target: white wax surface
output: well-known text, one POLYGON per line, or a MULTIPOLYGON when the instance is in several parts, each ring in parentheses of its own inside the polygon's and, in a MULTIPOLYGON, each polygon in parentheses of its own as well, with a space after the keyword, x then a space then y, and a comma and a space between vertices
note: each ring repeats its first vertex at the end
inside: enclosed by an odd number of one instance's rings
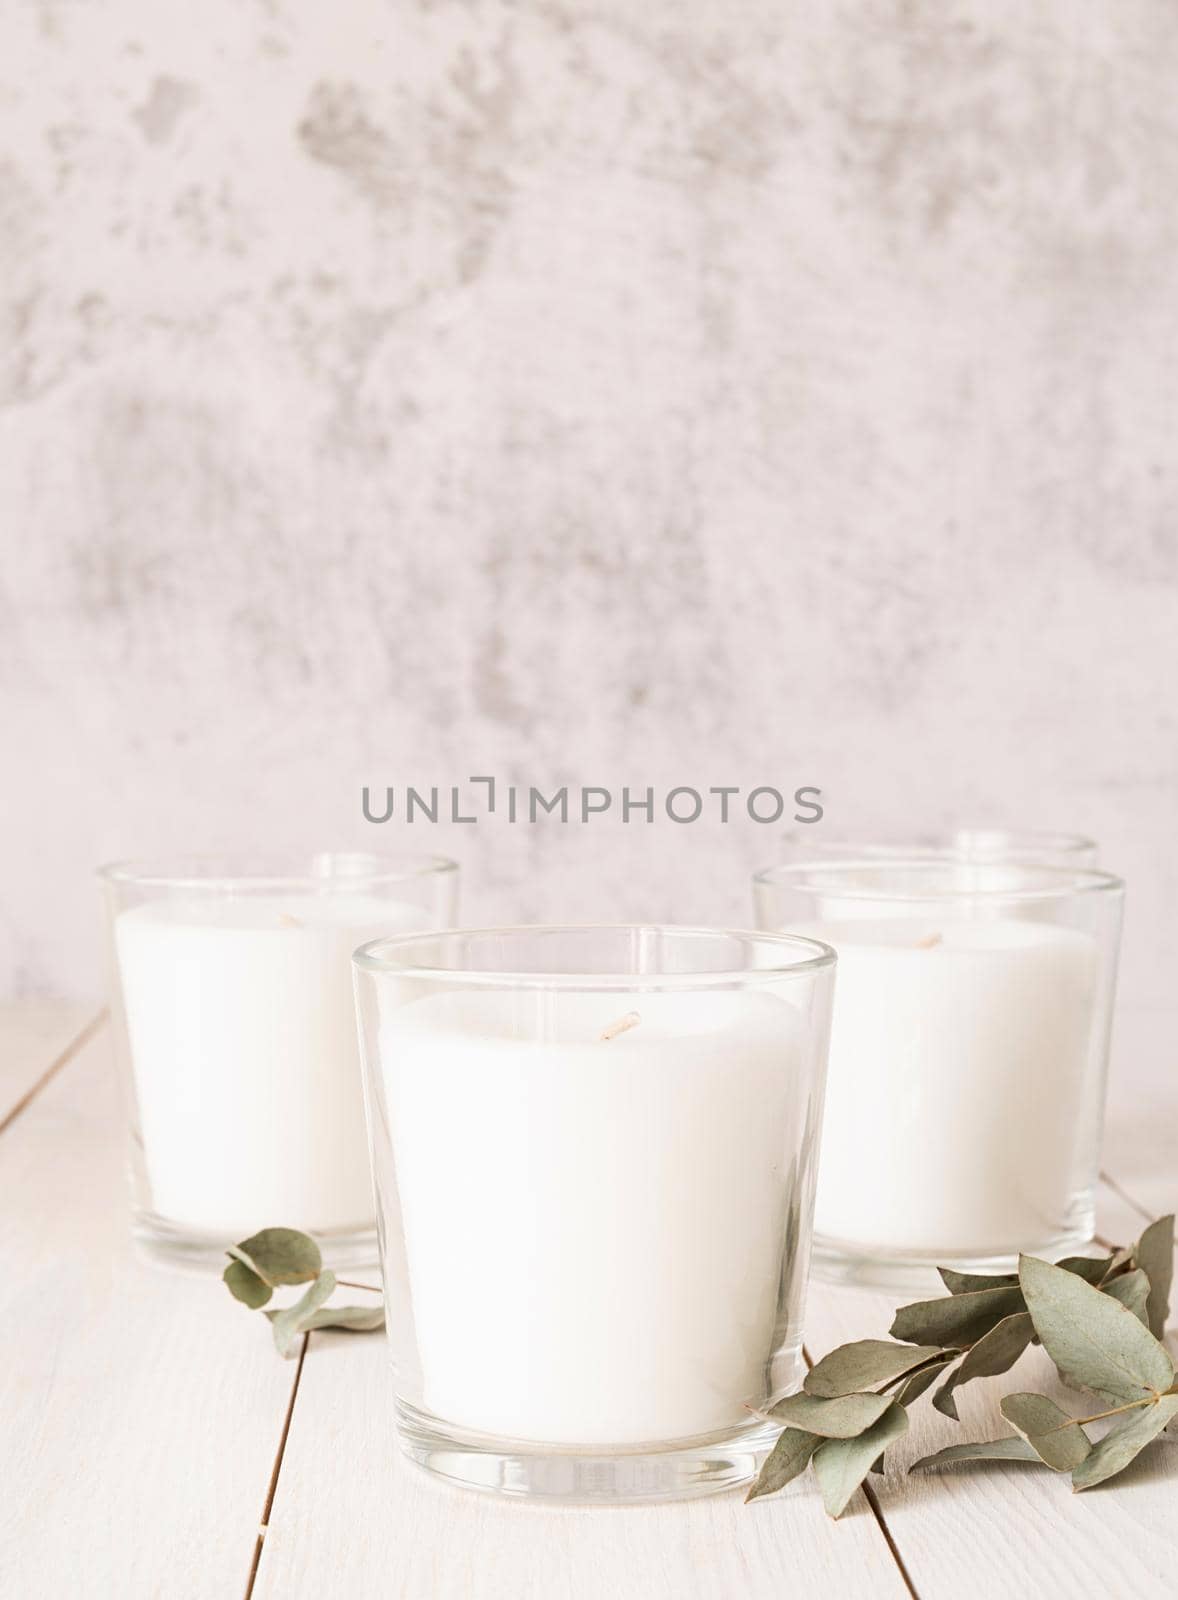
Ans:
POLYGON ((1097 949, 1089 935, 1022 919, 938 923, 925 906, 922 921, 827 921, 798 928, 835 946, 838 956, 829 1070, 814 1231, 837 1241, 879 1248, 983 1255, 1012 1253, 1050 1240, 1065 1226, 1069 1205, 1088 1179, 1099 1107, 1098 1060, 1091 1044, 1097 949), (917 941, 935 934, 941 942, 921 949, 917 941))
POLYGON ((371 938, 426 925, 426 914, 413 906, 357 895, 308 896, 191 903, 153 902, 124 912, 116 919, 115 937, 144 1155, 154 1210, 169 1222, 238 1239, 264 1226, 284 1225, 321 1231, 371 1226, 373 1210, 350 962, 353 948, 371 938))
POLYGON ((381 1031, 381 1047, 425 1407, 455 1425, 515 1439, 569 1444, 634 1443, 703 1434, 749 1420, 741 1401, 763 1402, 777 1318, 792 1156, 805 1106, 798 1084, 801 1020, 792 1004, 764 993, 570 994, 467 992, 428 996, 388 1015, 381 1031), (640 1025, 605 1042, 601 1030, 632 1007, 642 1015, 640 1025))

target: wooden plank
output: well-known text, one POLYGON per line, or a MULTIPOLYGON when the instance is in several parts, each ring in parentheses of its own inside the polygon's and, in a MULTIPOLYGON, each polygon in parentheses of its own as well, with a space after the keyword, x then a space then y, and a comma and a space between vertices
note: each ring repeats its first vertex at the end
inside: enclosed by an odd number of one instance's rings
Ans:
MULTIPOLYGON (((959 1393, 960 1425, 936 1413, 927 1396, 911 1407, 911 1432, 892 1453, 886 1477, 871 1480, 880 1510, 921 1600, 989 1600, 997 1594, 1012 1600, 1068 1593, 1078 1600, 1130 1593, 1145 1599, 1172 1595, 1178 1552, 1178 1446, 1165 1442, 1147 1453, 1110 1488, 1076 1497, 1065 1478, 1031 1466, 986 1464, 907 1476, 912 1461, 949 1444, 1011 1433, 997 1406, 1000 1395, 1028 1388, 1053 1395, 1061 1406, 1079 1416, 1089 1396, 1063 1388, 1043 1351, 1031 1349, 1005 1378, 978 1381, 959 1393)), ((885 1336, 898 1298, 812 1284, 809 1342, 814 1356, 855 1338, 885 1336)), ((1135 1236, 1141 1221, 1115 1196, 1102 1192, 1100 1222, 1103 1233, 1121 1243, 1135 1236)))
POLYGON ((0 1248, 5 1359, 0 1364, 0 1543, 4 1593, 35 1599, 77 1594, 221 1600, 243 1593, 294 1369, 276 1357, 266 1335, 213 1277, 169 1273, 140 1264, 129 1247, 124 1176, 124 1120, 104 1030, 34 1100, 0 1138, 0 1248))
POLYGON ((44 999, 29 999, 8 1003, 0 1008, 0 1133, 10 1124, 35 1094, 40 1086, 65 1065, 89 1030, 95 1026, 101 1014, 96 1004, 44 999))
POLYGON ((391 1373, 384 1338, 315 1333, 310 1342, 253 1600, 287 1600, 294 1594, 348 1595, 349 1600, 641 1600, 779 1599, 784 1595, 838 1595, 841 1600, 907 1600, 907 1591, 880 1529, 868 1512, 835 1528, 811 1493, 793 1487, 775 1499, 746 1507, 738 1494, 655 1507, 607 1508, 548 1507, 505 1501, 444 1485, 402 1459, 393 1438, 391 1373))

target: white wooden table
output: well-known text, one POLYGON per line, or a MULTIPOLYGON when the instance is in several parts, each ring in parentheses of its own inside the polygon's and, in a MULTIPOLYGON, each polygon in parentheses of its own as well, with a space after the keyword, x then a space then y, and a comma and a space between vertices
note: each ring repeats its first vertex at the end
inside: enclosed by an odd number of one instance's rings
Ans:
MULTIPOLYGON (((1158 1444, 1111 1486, 1073 1497, 1065 1480, 1027 1467, 993 1465, 906 1478, 903 1465, 946 1442, 1007 1432, 991 1398, 1000 1380, 963 1391, 961 1433, 923 1402, 913 1408, 913 1429, 892 1466, 836 1525, 825 1518, 811 1477, 750 1508, 736 1494, 656 1508, 574 1509, 507 1503, 441 1486, 404 1462, 395 1449, 384 1338, 314 1333, 298 1363, 276 1357, 265 1321, 232 1302, 217 1280, 171 1274, 139 1264, 128 1243, 124 1178, 124 1127, 104 1020, 75 1005, 32 1002, 0 1009, 0 1266, 4 1306, 0 1376, 0 1594, 7 1600, 235 1600, 248 1593, 259 1600, 724 1600, 917 1595, 925 1599, 1173 1596, 1178 1590, 1178 1444, 1158 1444)), ((1178 1012, 1121 1020, 1101 1190, 1102 1234, 1121 1242, 1178 1199, 1178 1012)), ((886 1297, 812 1286, 807 1344, 814 1357, 847 1338, 884 1335, 893 1305, 886 1297)), ((1032 1350, 1019 1370, 1019 1387, 1036 1386, 1046 1359, 1032 1350)))

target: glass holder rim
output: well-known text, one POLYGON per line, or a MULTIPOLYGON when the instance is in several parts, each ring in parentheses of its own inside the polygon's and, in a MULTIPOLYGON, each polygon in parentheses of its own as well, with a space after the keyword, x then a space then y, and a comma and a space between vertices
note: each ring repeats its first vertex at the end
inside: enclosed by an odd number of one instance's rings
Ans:
POLYGON ((807 977, 837 965, 837 953, 830 945, 810 936, 776 931, 649 922, 574 922, 487 925, 412 932, 372 940, 358 947, 352 958, 355 969, 371 975, 396 976, 469 987, 600 991, 630 993, 693 991, 749 987, 807 977), (462 968, 394 961, 381 954, 419 945, 466 938, 525 935, 634 932, 692 938, 735 938, 756 946, 805 952, 802 957, 773 966, 679 971, 620 972, 519 971, 486 967, 462 968))
POLYGON ((896 903, 929 905, 983 903, 987 905, 1060 903, 1088 895, 1122 896, 1126 884, 1120 876, 1100 869, 1061 867, 1048 863, 1014 860, 977 861, 917 852, 905 857, 867 857, 776 863, 753 872, 754 887, 788 890, 803 896, 885 906, 896 903), (1049 881, 1031 886, 944 884, 934 888, 898 884, 884 888, 842 881, 848 873, 884 875, 909 869, 928 872, 1004 873, 1012 869, 1032 872, 1049 881))
POLYGON ((255 855, 240 851, 193 853, 113 860, 94 868, 94 875, 103 885, 146 890, 183 890, 197 894, 244 894, 299 891, 327 895, 365 890, 457 873, 460 863, 445 855, 425 853, 419 855, 340 850, 286 855, 262 852, 255 855), (372 862, 372 871, 357 870, 326 873, 285 870, 296 860, 306 866, 308 861, 372 862))

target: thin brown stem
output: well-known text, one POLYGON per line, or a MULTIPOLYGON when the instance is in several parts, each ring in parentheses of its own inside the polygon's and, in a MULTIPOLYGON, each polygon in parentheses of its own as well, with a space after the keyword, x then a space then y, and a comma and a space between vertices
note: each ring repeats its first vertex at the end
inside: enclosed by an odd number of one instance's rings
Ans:
POLYGON ((1045 1433, 1061 1431, 1071 1426, 1081 1426, 1099 1420, 1114 1416, 1155 1403, 1159 1396, 1155 1395, 1151 1398, 1147 1398, 1082 1418, 1070 1418, 1065 1422, 1045 1431, 1045 1433))

